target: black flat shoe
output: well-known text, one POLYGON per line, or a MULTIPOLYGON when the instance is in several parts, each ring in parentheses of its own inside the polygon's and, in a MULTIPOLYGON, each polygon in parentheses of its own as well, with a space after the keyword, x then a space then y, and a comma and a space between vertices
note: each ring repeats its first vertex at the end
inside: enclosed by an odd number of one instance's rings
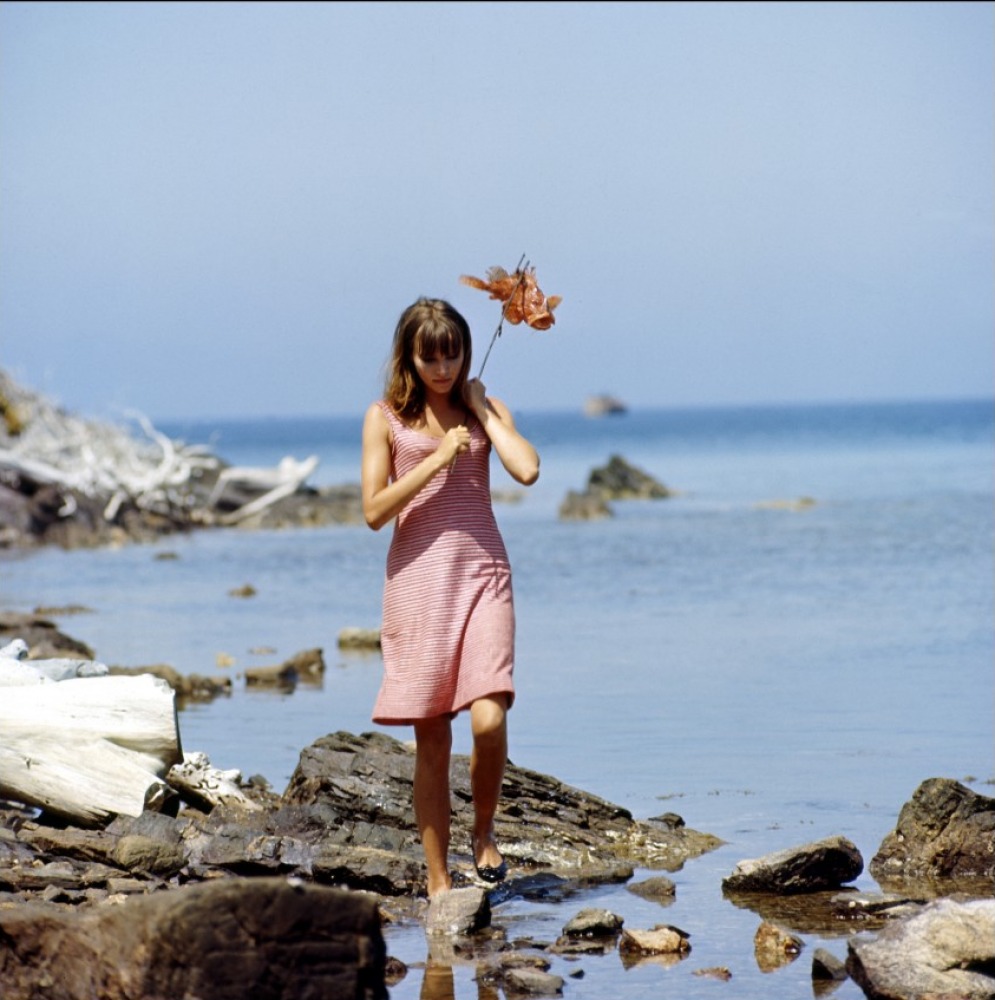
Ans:
POLYGON ((507 875, 507 863, 503 858, 499 866, 479 866, 474 858, 474 866, 477 876, 483 881, 491 884, 495 884, 504 881, 507 875))

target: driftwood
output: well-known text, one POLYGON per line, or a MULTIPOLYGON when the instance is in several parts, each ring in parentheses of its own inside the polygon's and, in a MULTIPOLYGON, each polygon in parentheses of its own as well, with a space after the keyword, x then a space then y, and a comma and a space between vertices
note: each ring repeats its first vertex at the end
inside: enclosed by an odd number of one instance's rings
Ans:
POLYGON ((172 767, 167 774, 167 780, 170 786, 177 791, 184 800, 209 811, 216 806, 235 804, 251 811, 261 809, 258 804, 246 796, 241 787, 241 772, 236 769, 222 771, 212 766, 206 754, 198 752, 184 755, 183 762, 172 767))
POLYGON ((41 396, 22 389, 0 369, 0 401, 6 421, 0 425, 0 482, 16 488, 27 484, 29 496, 42 487, 55 492, 55 510, 59 519, 73 518, 81 506, 96 506, 105 522, 115 522, 123 512, 133 508, 150 515, 162 515, 185 524, 236 525, 299 491, 320 462, 316 455, 300 461, 288 455, 274 468, 226 467, 224 462, 201 446, 186 445, 158 431, 144 415, 130 410, 125 417, 139 428, 84 419, 66 412, 41 396))
MULTIPOLYGON (((79 418, 38 395, 25 391, 0 371, 0 395, 5 401, 6 412, 17 413, 13 434, 9 421, 0 439, 0 474, 26 479, 37 484, 54 486, 105 502, 104 517, 111 522, 126 499, 143 509, 167 508, 180 500, 175 491, 189 482, 194 469, 215 469, 221 464, 217 458, 206 454, 202 448, 183 446, 155 429, 144 415, 130 411, 126 416, 140 426, 145 438, 137 436, 130 427, 79 418)), ((69 494, 63 516, 70 516, 75 501, 69 494)))
POLYGON ((285 497, 297 492, 317 467, 319 460, 313 455, 302 461, 298 461, 289 456, 283 458, 275 468, 229 467, 222 471, 208 500, 208 507, 223 508, 235 498, 236 510, 218 515, 216 520, 223 525, 232 525, 260 512, 285 497))
POLYGON ((84 825, 100 824, 119 814, 137 817, 146 809, 159 810, 172 796, 164 779, 170 767, 183 759, 174 696, 167 682, 149 675, 131 676, 96 676, 4 688, 0 706, 0 797, 34 806, 84 825))

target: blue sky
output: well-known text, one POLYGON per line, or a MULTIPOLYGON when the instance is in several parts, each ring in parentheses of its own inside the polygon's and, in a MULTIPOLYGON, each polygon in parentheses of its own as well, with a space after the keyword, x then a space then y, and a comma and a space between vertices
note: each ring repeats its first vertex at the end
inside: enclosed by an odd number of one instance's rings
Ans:
POLYGON ((519 410, 578 409, 589 394, 608 391, 637 407, 991 396, 993 388, 993 4, 987 3, 171 3, 3 2, 0 16, 0 366, 74 410, 98 417, 137 408, 154 418, 359 414, 379 392, 394 324, 402 309, 422 293, 450 299, 472 323, 478 366, 500 316, 497 304, 457 280, 529 256, 544 291, 564 297, 550 332, 507 326, 484 371, 488 390, 519 410))

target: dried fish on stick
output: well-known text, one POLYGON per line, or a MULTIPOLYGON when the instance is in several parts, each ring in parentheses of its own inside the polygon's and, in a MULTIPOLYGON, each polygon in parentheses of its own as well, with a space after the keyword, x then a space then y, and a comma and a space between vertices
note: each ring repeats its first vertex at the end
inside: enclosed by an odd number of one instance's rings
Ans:
POLYGON ((465 275, 460 276, 461 283, 488 292, 491 298, 503 303, 501 316, 481 367, 481 375, 494 343, 501 333, 505 319, 514 326, 524 322, 535 330, 548 330, 555 322, 554 311, 562 300, 561 296, 546 296, 539 287, 534 269, 523 255, 513 273, 507 272, 503 267, 495 266, 488 270, 486 279, 465 275))

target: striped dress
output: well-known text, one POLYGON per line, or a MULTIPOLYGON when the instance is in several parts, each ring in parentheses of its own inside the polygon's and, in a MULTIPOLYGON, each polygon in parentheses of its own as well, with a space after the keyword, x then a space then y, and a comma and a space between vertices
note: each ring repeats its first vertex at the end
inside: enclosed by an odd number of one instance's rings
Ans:
MULTIPOLYGON (((438 473, 397 516, 387 559, 381 632, 384 675, 371 718, 378 724, 411 724, 418 720, 458 713, 482 696, 503 693, 514 699, 513 673, 515 624, 510 563, 492 510, 489 475, 490 441, 479 422, 470 418, 470 450, 459 455, 454 465, 438 473)), ((385 402, 380 403, 391 430, 392 477, 395 481, 437 449, 441 440, 406 426, 385 402)))

